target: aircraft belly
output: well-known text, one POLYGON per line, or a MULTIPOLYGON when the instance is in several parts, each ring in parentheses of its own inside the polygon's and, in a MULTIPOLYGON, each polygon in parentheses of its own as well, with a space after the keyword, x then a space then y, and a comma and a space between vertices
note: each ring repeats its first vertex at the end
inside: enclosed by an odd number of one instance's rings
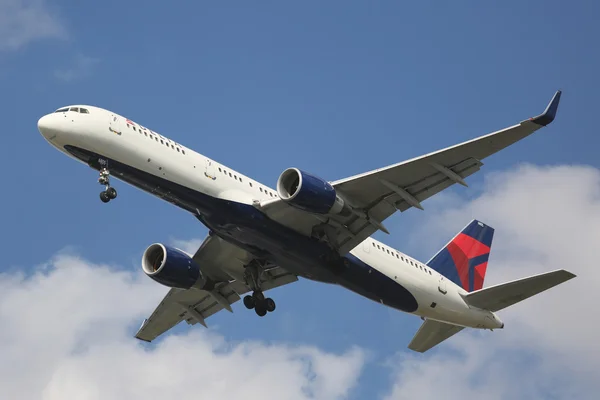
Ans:
POLYGON ((214 231, 225 240, 229 241, 260 257, 264 258, 299 276, 318 281, 339 284, 361 295, 394 308, 408 312, 414 312, 417 308, 417 303, 413 295, 405 288, 376 269, 371 267, 350 254, 340 257, 324 243, 301 234, 272 220, 252 205, 218 198, 168 180, 84 149, 66 146, 67 151, 96 169, 101 169, 100 159, 107 160, 113 176, 174 204, 192 213, 205 225, 214 231))

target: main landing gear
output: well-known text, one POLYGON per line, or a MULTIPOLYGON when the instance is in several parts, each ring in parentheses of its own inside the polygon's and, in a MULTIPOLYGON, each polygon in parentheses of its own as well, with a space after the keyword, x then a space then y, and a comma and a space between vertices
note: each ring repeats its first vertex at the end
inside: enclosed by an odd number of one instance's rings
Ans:
POLYGON ((261 317, 265 316, 269 312, 273 312, 276 307, 274 300, 270 298, 265 298, 262 291, 254 291, 252 295, 246 295, 243 300, 245 306, 249 309, 254 309, 257 315, 261 317))
POLYGON ((246 295, 242 301, 247 309, 254 309, 257 315, 261 317, 265 316, 269 312, 273 312, 277 306, 272 298, 266 298, 260 288, 260 276, 264 270, 262 266, 257 261, 253 261, 250 265, 246 266, 245 273, 245 278, 247 283, 253 290, 252 295, 246 295))
POLYGON ((106 168, 102 168, 100 171, 100 175, 98 181, 100 184, 105 186, 105 190, 100 193, 100 198, 103 203, 107 203, 111 200, 117 198, 117 190, 110 186, 110 171, 106 168))

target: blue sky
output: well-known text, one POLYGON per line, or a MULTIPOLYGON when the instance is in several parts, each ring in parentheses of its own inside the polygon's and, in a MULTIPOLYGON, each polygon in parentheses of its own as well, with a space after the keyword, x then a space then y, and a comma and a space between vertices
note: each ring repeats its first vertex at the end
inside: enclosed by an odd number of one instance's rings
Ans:
MULTIPOLYGON (((394 163, 500 129, 542 112, 556 89, 564 90, 558 116, 551 126, 485 161, 484 173, 469 178, 470 188, 455 188, 432 202, 433 213, 411 210, 386 222, 393 234, 376 238, 425 261, 467 220, 423 236, 416 235, 447 207, 459 208, 486 194, 486 173, 510 171, 525 162, 541 166, 599 165, 595 117, 598 105, 600 60, 595 53, 600 7, 597 2, 509 1, 496 4, 473 2, 360 2, 356 1, 252 2, 130 2, 88 2, 0 0, 0 101, 4 118, 4 142, 0 149, 3 178, 2 216, 3 270, 30 272, 65 248, 92 262, 109 264, 124 270, 138 271, 140 255, 151 242, 202 239, 207 231, 189 214, 118 182, 119 199, 104 206, 98 199, 97 173, 55 151, 39 134, 35 126, 39 117, 64 105, 84 103, 110 109, 273 187, 281 171, 293 165, 333 180, 394 163)), ((233 344, 247 340, 312 345, 329 352, 343 352, 356 345, 370 353, 351 398, 379 397, 390 391, 389 355, 402 354, 421 321, 391 310, 336 287, 304 281, 272 292, 278 304, 277 312, 261 320, 238 305, 233 316, 223 312, 207 322, 233 344)), ((141 321, 127 321, 131 335, 141 321)), ((155 304, 145 304, 149 313, 155 304)))

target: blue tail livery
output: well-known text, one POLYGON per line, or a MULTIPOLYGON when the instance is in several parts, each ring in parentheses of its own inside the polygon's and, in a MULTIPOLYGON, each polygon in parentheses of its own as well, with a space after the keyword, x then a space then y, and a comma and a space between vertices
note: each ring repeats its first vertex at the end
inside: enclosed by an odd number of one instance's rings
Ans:
POLYGON ((485 276, 492 242, 494 233, 494 229, 477 220, 473 220, 427 263, 427 265, 467 291, 471 292, 482 288, 485 276))

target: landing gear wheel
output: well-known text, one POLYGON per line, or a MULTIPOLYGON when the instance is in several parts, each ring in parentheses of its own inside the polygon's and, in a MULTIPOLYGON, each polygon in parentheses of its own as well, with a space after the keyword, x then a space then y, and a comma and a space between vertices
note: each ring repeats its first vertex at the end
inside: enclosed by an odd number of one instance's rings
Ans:
POLYGON ((108 203, 110 200, 110 198, 106 191, 104 191, 100 193, 100 198, 103 203, 108 203))
POLYGON ((252 295, 256 303, 263 302, 265 298, 264 299, 264 294, 260 291, 254 291, 252 295))
POLYGON ((106 191, 106 193, 111 200, 116 198, 117 196, 117 191, 113 187, 109 187, 106 191))
POLYGON ((266 262, 253 260, 254 261, 245 266, 244 279, 247 286, 253 290, 252 295, 246 295, 243 300, 245 306, 249 309, 253 308, 258 316, 263 317, 269 312, 275 311, 275 302, 270 298, 265 298, 265 297, 261 289, 262 275, 267 264, 266 262))
POLYGON ((264 305, 265 304, 257 304, 255 308, 255 311, 258 316, 262 317, 266 315, 267 313, 267 311, 264 305))
POLYGON ((105 167, 100 170, 99 175, 98 181, 101 185, 105 186, 105 190, 99 194, 102 202, 106 203, 113 199, 117 198, 117 193, 116 189, 112 188, 110 185, 110 171, 105 167))
POLYGON ((268 312, 272 312, 275 310, 276 306, 276 305, 273 299, 269 298, 266 298, 265 301, 265 307, 268 312))
POLYGON ((243 302, 245 306, 247 309, 251 309, 255 308, 255 300, 253 296, 247 295, 246 295, 243 300, 243 302))

